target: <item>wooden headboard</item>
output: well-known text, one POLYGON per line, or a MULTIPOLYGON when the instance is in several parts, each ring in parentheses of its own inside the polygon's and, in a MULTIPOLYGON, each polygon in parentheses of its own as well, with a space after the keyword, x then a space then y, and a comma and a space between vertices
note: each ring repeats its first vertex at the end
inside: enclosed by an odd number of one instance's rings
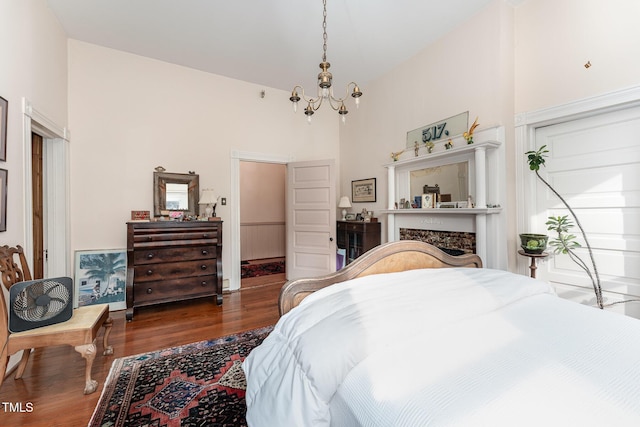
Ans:
POLYGON ((295 307, 308 295, 329 285, 368 275, 403 271, 407 270, 427 268, 444 268, 459 267, 482 268, 482 262, 479 256, 472 254, 457 256, 452 256, 429 244, 423 242, 410 240, 401 240, 380 245, 369 251, 344 268, 334 273, 316 278, 303 278, 287 282, 281 290, 279 298, 279 311, 281 316, 295 307))

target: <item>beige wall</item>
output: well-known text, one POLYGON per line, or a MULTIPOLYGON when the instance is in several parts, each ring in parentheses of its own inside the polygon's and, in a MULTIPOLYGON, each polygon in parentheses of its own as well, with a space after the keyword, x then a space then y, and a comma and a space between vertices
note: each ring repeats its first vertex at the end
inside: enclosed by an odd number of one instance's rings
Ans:
POLYGON ((640 16, 640 0, 527 0, 515 10, 516 62, 515 109, 517 113, 541 109, 640 84, 640 27, 638 23, 640 16), (593 65, 588 69, 583 66, 589 61, 593 65))
POLYGON ((287 92, 266 88, 266 97, 259 97, 264 87, 77 41, 69 40, 69 121, 72 134, 71 147, 71 208, 72 216, 71 244, 74 249, 125 248, 126 244, 125 222, 129 219, 131 210, 152 210, 152 171, 159 164, 171 172, 194 171, 200 175, 200 188, 214 188, 219 195, 228 199, 228 206, 218 206, 216 212, 224 221, 223 271, 229 271, 230 245, 237 244, 230 239, 230 204, 238 202, 231 193, 230 158, 232 150, 292 157, 298 160, 338 158, 338 125, 330 115, 316 114, 310 127, 301 113, 293 115, 287 92))
POLYGON ((285 199, 286 165, 269 163, 241 161, 240 166, 240 189, 241 193, 240 218, 240 223, 273 222, 284 222, 286 218, 285 211, 285 199))
MULTIPOLYGON (((357 213, 364 207, 375 212, 387 207, 387 181, 386 170, 382 165, 392 162, 390 152, 404 150, 408 131, 469 110, 470 122, 477 116, 481 128, 500 124, 505 126, 508 132, 506 154, 513 158, 513 8, 500 0, 492 3, 478 14, 426 48, 416 56, 365 88, 359 110, 352 109, 347 126, 341 126, 342 195, 350 195, 350 180, 376 177, 378 186, 376 204, 358 203, 350 210, 357 213)), ((508 198, 500 202, 507 212, 504 219, 509 221, 511 234, 515 236, 514 188, 509 188, 508 198)), ((508 161, 507 173, 515 177, 513 165, 508 161)), ((512 248, 515 254, 515 241, 512 248)))
POLYGON ((270 163, 242 161, 240 165, 240 216, 241 260, 281 257, 286 256, 286 230, 285 226, 286 218, 286 200, 285 196, 286 180, 286 165, 270 163))
POLYGON ((24 244, 25 223, 24 206, 24 193, 23 120, 22 99, 27 98, 36 109, 60 126, 67 126, 67 55, 66 36, 55 17, 47 7, 45 0, 23 0, 19 1, 0 1, 0 50, 2 57, 0 61, 0 96, 6 99, 9 103, 7 137, 7 162, 0 162, 0 168, 8 170, 7 215, 7 232, 0 232, 0 243, 9 245, 24 244))

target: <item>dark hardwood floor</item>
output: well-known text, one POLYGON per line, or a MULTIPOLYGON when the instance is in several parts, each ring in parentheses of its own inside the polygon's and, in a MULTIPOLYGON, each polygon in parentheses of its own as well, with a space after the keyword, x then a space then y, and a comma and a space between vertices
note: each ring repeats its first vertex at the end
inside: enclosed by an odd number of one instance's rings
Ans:
POLYGON ((90 395, 83 395, 85 361, 70 345, 35 350, 21 380, 15 380, 12 375, 6 378, 0 389, 0 426, 86 426, 96 405, 113 361, 117 358, 236 333, 273 324, 278 320, 277 298, 284 280, 275 281, 271 278, 240 291, 225 294, 222 306, 216 306, 212 299, 203 299, 138 309, 132 322, 126 322, 124 311, 113 312, 114 325, 110 337, 110 342, 114 348, 114 356, 102 356, 102 332, 97 338, 97 353, 91 374, 99 383, 98 390, 90 395))

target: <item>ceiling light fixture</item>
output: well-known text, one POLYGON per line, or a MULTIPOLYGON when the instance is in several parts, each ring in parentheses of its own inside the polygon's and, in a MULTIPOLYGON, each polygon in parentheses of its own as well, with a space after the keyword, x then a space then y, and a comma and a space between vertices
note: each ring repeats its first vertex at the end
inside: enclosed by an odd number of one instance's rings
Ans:
POLYGON ((351 94, 355 101, 356 107, 359 107, 359 98, 363 95, 355 81, 347 84, 345 96, 342 98, 336 98, 333 93, 332 82, 332 74, 328 71, 330 64, 326 58, 327 43, 326 20, 327 15, 326 8, 326 0, 323 0, 323 51, 322 62, 318 65, 322 70, 318 75, 318 93, 316 98, 307 98, 304 93, 304 89, 301 85, 296 85, 293 90, 290 99, 293 104, 294 113, 296 112, 298 103, 301 99, 297 90, 301 91, 302 99, 308 104, 304 111, 310 124, 312 115, 321 107, 323 100, 327 99, 332 109, 338 112, 345 124, 347 111, 344 102, 348 97, 350 88, 353 87, 351 94))

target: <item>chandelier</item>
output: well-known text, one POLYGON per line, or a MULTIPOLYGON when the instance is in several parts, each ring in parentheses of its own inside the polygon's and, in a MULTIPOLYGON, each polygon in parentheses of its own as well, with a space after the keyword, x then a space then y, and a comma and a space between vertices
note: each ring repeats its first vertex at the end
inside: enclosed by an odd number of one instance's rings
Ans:
POLYGON ((359 99, 362 94, 358 86, 355 82, 350 82, 347 86, 344 98, 336 98, 333 93, 332 80, 332 75, 328 70, 331 64, 326 60, 327 43, 326 20, 327 15, 326 8, 326 0, 323 0, 323 52, 322 61, 319 65, 322 71, 318 75, 318 90, 316 98, 309 98, 305 95, 303 86, 297 85, 295 86, 289 99, 293 104, 293 109, 296 113, 298 103, 301 99, 298 91, 300 91, 302 98, 307 104, 304 112, 310 124, 312 115, 320 108, 324 100, 327 100, 332 109, 338 112, 344 124, 348 110, 343 102, 348 98, 350 88, 353 88, 351 94, 355 101, 356 107, 359 105, 359 99))

